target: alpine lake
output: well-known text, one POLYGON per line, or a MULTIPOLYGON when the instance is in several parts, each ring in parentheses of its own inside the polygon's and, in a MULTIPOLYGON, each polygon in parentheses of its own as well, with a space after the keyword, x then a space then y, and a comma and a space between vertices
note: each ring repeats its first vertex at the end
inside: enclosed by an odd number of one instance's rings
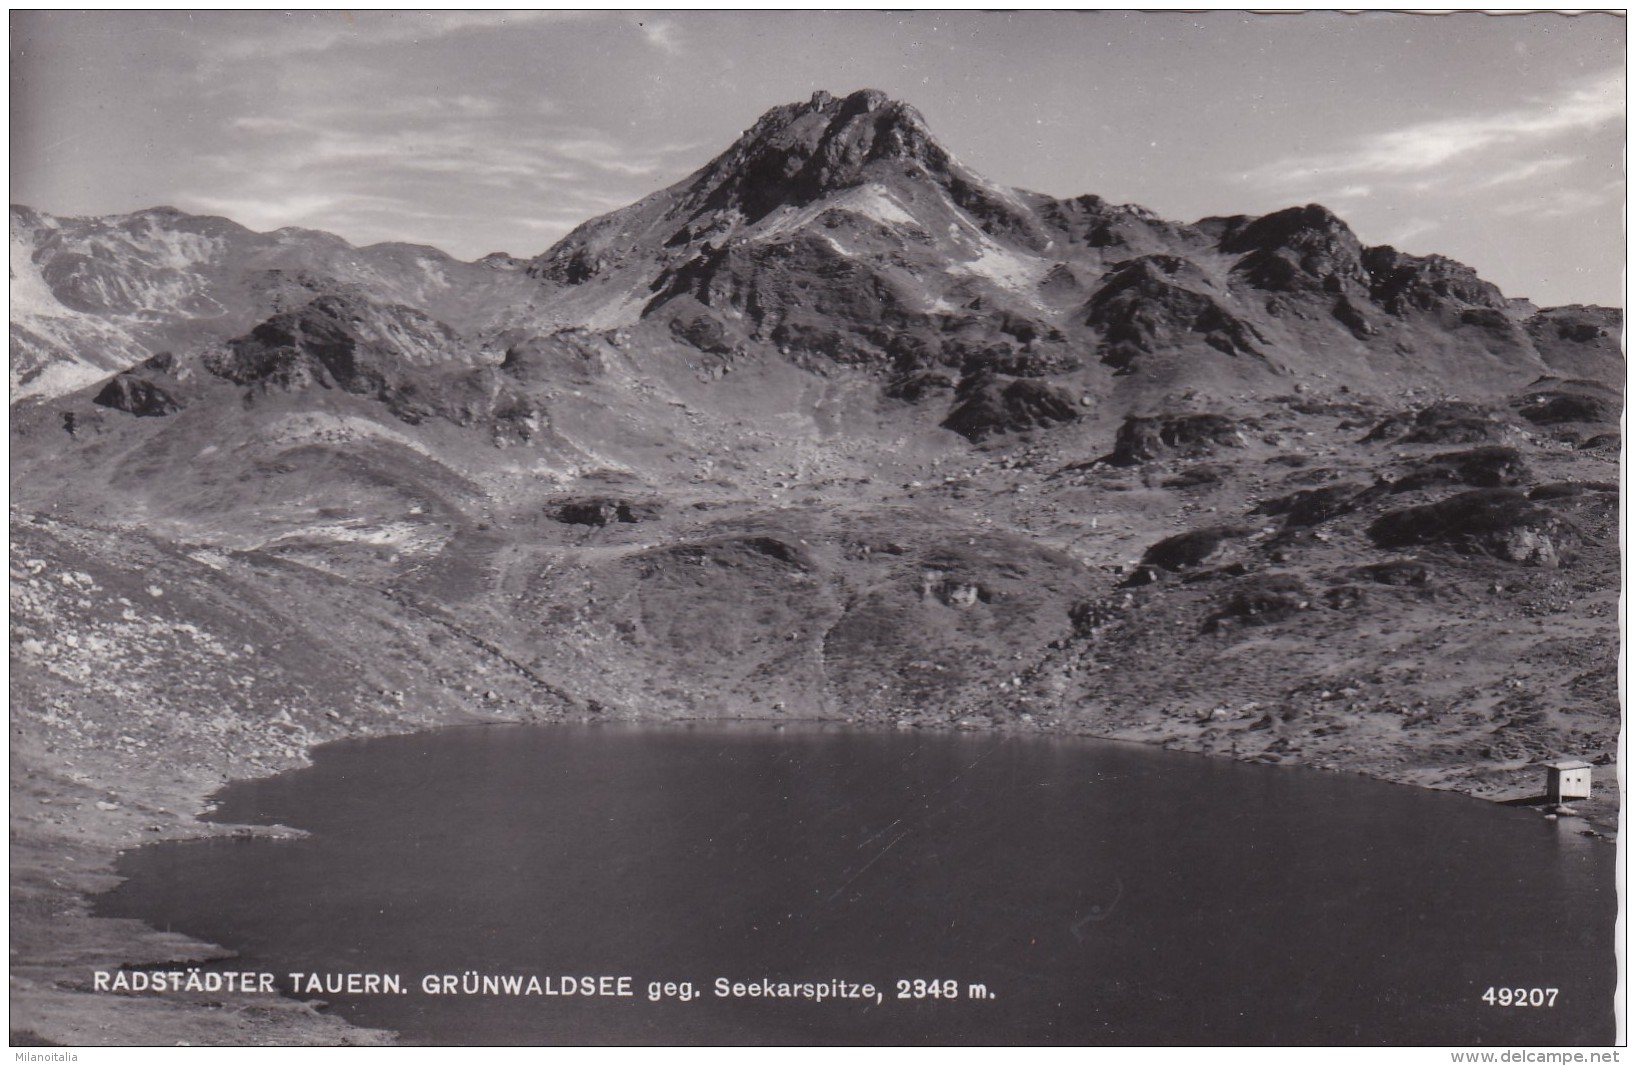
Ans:
POLYGON ((98 914, 136 918, 234 949, 239 957, 206 969, 274 973, 278 990, 418 1044, 1305 1044, 1382 1045, 1611 1044, 1615 1038, 1616 849, 1531 811, 1334 773, 1209 759, 1129 744, 999 733, 945 733, 751 724, 482 726, 322 746, 309 768, 224 789, 214 820, 303 828, 301 839, 212 840, 144 846, 121 857, 122 886, 98 899, 98 914))

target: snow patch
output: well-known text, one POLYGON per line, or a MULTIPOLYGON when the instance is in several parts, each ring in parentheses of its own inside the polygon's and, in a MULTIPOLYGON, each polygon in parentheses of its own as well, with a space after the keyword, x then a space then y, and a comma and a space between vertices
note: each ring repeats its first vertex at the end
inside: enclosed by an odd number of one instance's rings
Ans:
POLYGON ((918 222, 888 190, 877 184, 870 184, 848 192, 837 206, 888 225, 918 226, 918 222))
POLYGON ((769 240, 795 232, 807 226, 827 211, 838 210, 860 216, 890 227, 907 227, 920 228, 921 224, 888 189, 877 183, 870 183, 799 208, 783 207, 753 228, 747 235, 752 240, 769 240))
POLYGON ((1011 250, 997 243, 950 203, 951 211, 958 222, 949 225, 950 236, 975 252, 971 260, 949 264, 949 271, 983 278, 1024 297, 1035 306, 1041 306, 1034 289, 1053 264, 1040 257, 1011 250))
POLYGON ((836 253, 844 257, 852 258, 853 254, 842 245, 831 234, 824 234, 823 239, 836 253))
POLYGON ((434 542, 437 538, 426 536, 423 529, 407 523, 387 523, 374 525, 358 521, 343 523, 310 525, 280 536, 270 543, 275 544, 294 539, 323 539, 337 542, 403 548, 434 542))
POLYGON ((978 249, 978 256, 970 261, 951 264, 951 271, 983 277, 1000 285, 1024 295, 1031 295, 1030 291, 1047 268, 1040 260, 1019 254, 991 243, 978 249))
POLYGON ((428 448, 406 435, 365 418, 319 412, 286 415, 274 422, 267 432, 277 445, 315 440, 330 443, 348 443, 361 439, 380 440, 406 448, 428 458, 434 458, 428 448))
POLYGON ((33 256, 34 251, 32 241, 25 240, 15 231, 10 237, 10 295, 13 318, 21 314, 61 313, 66 311, 46 284, 33 256))
MULTIPOLYGON (((13 231, 10 242, 11 361, 10 378, 12 403, 31 397, 49 398, 71 392, 148 357, 152 353, 127 330, 126 323, 141 324, 146 312, 129 315, 97 315, 75 310, 61 303, 47 284, 35 259, 32 230, 13 231)), ((184 294, 185 285, 180 283, 149 287, 149 310, 161 307, 171 295, 184 294)))
POLYGON ((141 258, 156 265, 182 271, 197 271, 201 266, 212 262, 219 256, 225 245, 224 240, 199 234, 154 228, 143 240, 130 242, 141 258))
POLYGON ((33 397, 48 399, 73 392, 110 375, 110 370, 77 363, 62 362, 48 365, 25 383, 20 380, 20 375, 16 370, 11 374, 10 395, 12 403, 33 397))

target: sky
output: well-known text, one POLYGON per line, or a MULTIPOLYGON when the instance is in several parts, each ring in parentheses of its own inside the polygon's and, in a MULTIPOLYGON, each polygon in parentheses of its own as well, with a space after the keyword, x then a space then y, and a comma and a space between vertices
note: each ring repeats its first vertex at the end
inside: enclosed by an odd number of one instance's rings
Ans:
POLYGON ((579 223, 679 181, 725 149, 767 109, 825 89, 839 96, 868 86, 916 106, 943 147, 992 181, 1062 197, 1093 193, 1182 221, 1320 202, 1348 221, 1364 242, 1459 258, 1510 294, 1543 304, 1624 302, 1625 20, 1613 15, 1168 12, 666 12, 11 12, 11 200, 57 215, 105 215, 161 205, 229 217, 259 231, 291 225, 330 230, 359 245, 389 240, 431 244, 467 260, 495 251, 535 256, 579 223))

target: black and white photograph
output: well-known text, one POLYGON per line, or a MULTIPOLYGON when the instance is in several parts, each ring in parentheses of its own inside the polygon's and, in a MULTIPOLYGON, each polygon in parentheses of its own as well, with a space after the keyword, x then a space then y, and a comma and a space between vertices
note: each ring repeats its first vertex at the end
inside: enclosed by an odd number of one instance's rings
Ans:
POLYGON ((11 10, 10 15, 10 1041, 20 1062, 79 1061, 55 1048, 780 1046, 1447 1049, 1454 1062, 1617 1062, 1625 1037, 1621 628, 1627 62, 1624 12, 11 10))

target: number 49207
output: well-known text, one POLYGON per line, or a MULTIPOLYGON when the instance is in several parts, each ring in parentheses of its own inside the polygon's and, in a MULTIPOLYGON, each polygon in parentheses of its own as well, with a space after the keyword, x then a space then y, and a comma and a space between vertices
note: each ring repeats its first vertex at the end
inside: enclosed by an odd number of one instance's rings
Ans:
POLYGON ((1491 987, 1479 998, 1484 1002, 1492 1006, 1511 1007, 1553 1007, 1560 991, 1556 988, 1491 987))

